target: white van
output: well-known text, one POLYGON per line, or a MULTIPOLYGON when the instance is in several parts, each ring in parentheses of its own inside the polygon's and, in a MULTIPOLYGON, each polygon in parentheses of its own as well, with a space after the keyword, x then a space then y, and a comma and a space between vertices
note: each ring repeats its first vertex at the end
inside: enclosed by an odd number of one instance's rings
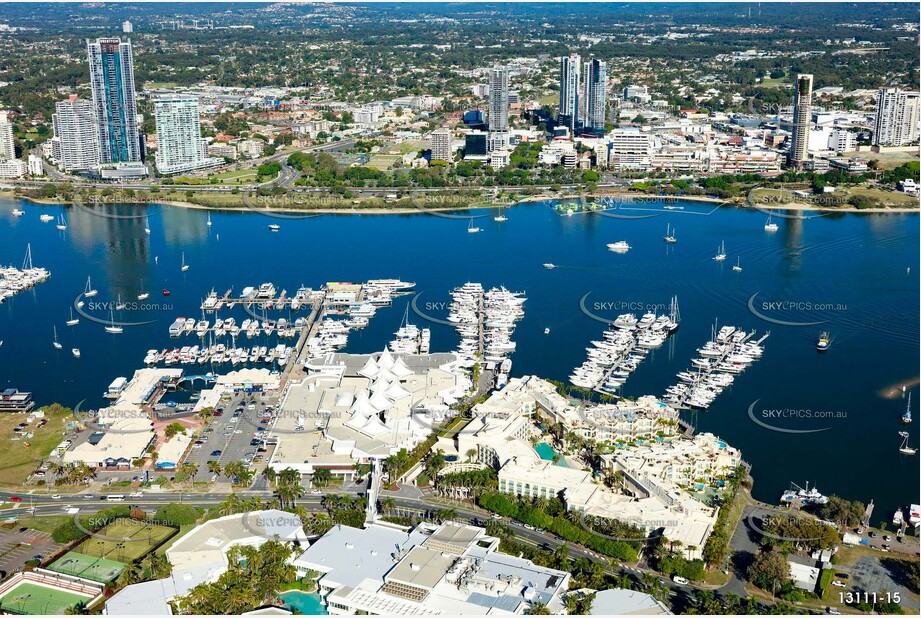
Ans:
POLYGON ((125 496, 123 495, 118 495, 115 494, 107 496, 107 501, 114 502, 121 502, 125 501, 125 496))
POLYGON ((681 585, 688 585, 690 581, 685 578, 676 575, 672 578, 674 583, 681 585))

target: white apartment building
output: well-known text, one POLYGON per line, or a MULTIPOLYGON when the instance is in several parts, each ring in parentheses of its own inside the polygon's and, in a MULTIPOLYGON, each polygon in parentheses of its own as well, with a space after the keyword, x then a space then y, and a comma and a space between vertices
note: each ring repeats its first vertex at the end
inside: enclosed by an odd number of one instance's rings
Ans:
POLYGON ((87 171, 99 166, 99 156, 95 105, 91 101, 80 99, 75 95, 71 95, 68 100, 56 102, 56 110, 52 118, 54 136, 52 142, 52 155, 59 168, 66 172, 87 171))
POLYGON ((431 161, 439 160, 451 163, 453 158, 452 145, 452 131, 448 129, 438 129, 430 134, 431 161))
POLYGON ((0 159, 0 178, 21 178, 27 173, 27 167, 24 161, 16 159, 0 159))
POLYGON ((15 159, 15 149, 13 135, 13 128, 8 119, 8 112, 4 111, 0 111, 0 161, 11 159, 15 159))
POLYGON ((41 157, 33 154, 29 154, 28 159, 28 174, 31 176, 40 176, 44 175, 43 163, 41 157))
POLYGON ((162 174, 175 174, 222 164, 222 159, 208 157, 206 140, 201 137, 200 118, 197 98, 191 96, 174 95, 159 98, 154 101, 154 106, 158 143, 156 158, 157 169, 162 174))
POLYGON ((878 98, 877 113, 872 145, 897 147, 910 144, 918 140, 919 106, 919 92, 910 92, 895 88, 884 88, 879 91, 878 98))
POLYGON ((485 535, 485 529, 448 521, 439 526, 425 523, 408 530, 387 524, 373 524, 363 529, 336 525, 292 562, 300 575, 316 572, 319 593, 331 615, 431 615, 435 614, 470 615, 524 614, 538 602, 555 614, 564 613, 565 607, 562 597, 568 588, 570 573, 536 565, 528 560, 498 552, 499 539, 485 535))
POLYGON ((214 142, 208 145, 207 150, 208 155, 212 157, 217 157, 233 159, 237 159, 237 150, 234 145, 221 142, 214 142))
POLYGON ((240 140, 236 145, 239 155, 251 159, 261 157, 264 147, 264 143, 260 140, 247 139, 249 140, 240 140))

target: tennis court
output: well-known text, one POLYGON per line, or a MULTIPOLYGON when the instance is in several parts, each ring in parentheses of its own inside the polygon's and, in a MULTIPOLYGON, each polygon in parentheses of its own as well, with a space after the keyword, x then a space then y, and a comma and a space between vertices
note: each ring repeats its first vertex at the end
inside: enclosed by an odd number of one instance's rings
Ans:
POLYGON ((113 561, 126 564, 140 559, 165 540, 177 532, 171 527, 126 518, 113 521, 75 548, 76 552, 90 557, 103 558, 113 561))
POLYGON ((49 570, 69 575, 80 577, 101 583, 107 583, 116 579, 125 569, 127 565, 113 560, 87 555, 77 552, 69 552, 50 566, 49 570))
POLYGON ((0 608, 22 614, 36 615, 49 614, 66 614, 68 608, 74 607, 81 602, 89 602, 92 597, 23 580, 0 599, 0 608))

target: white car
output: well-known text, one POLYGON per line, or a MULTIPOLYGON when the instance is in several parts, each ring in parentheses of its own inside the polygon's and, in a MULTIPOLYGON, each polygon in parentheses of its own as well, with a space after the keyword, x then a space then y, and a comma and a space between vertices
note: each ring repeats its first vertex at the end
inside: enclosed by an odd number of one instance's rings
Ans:
POLYGON ((846 584, 840 581, 836 580, 832 582, 832 585, 843 588, 847 587, 846 586, 846 584))
POLYGON ((52 495, 51 498, 53 500, 59 500, 61 499, 61 495, 52 495))
POLYGON ((320 490, 316 489, 315 489, 310 492, 312 496, 313 495, 322 495, 322 493, 320 490))
POLYGON ((493 513, 491 517, 496 520, 501 520, 502 518, 503 517, 499 514, 497 513, 493 513))
POLYGON ((673 576, 672 580, 673 578, 674 583, 681 585, 685 585, 689 584, 689 580, 685 578, 678 576, 673 576))
POLYGON ((524 528, 528 530, 535 530, 535 527, 529 524, 524 524, 524 528))

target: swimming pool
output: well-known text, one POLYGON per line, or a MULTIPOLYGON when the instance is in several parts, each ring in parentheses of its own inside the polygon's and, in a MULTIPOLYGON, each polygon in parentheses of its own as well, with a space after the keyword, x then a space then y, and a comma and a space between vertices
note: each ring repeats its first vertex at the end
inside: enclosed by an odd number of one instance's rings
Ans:
POLYGON ((326 608, 322 603, 320 595, 315 593, 308 593, 295 590, 279 593, 279 597, 284 601, 285 608, 292 610, 296 610, 303 615, 328 615, 326 608))

